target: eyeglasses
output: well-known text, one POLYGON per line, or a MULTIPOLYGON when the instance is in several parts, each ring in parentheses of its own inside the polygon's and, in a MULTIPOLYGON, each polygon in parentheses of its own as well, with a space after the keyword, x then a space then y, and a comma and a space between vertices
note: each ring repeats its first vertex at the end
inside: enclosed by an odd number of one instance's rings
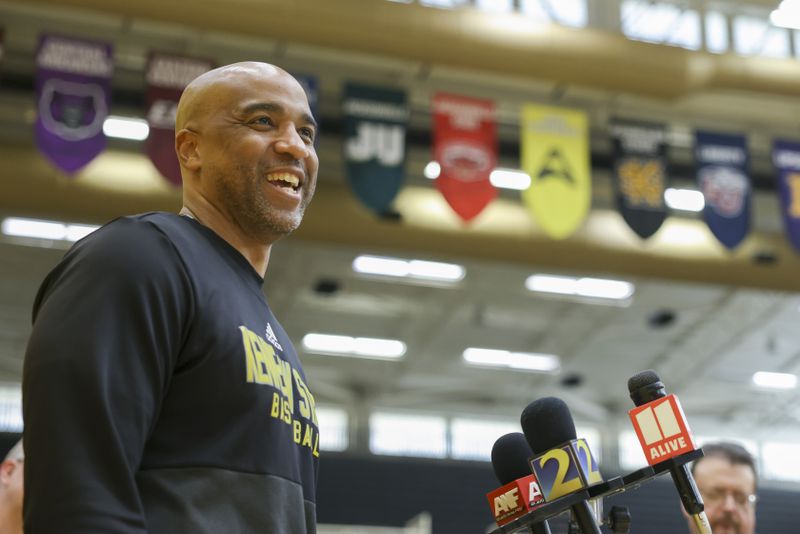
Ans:
POLYGON ((724 503, 729 495, 732 497, 736 505, 740 508, 744 508, 754 506, 757 501, 757 495, 753 494, 748 494, 738 491, 732 491, 721 489, 713 489, 702 494, 705 503, 711 506, 716 506, 724 503))

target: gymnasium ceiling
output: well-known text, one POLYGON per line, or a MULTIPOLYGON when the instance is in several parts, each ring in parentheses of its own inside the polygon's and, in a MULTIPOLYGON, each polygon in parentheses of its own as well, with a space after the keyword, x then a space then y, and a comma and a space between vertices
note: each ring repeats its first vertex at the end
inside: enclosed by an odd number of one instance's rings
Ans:
MULTIPOLYGON (((36 38, 42 29, 115 40, 115 115, 141 115, 142 72, 147 51, 156 48, 213 58, 219 63, 259 58, 320 77, 322 129, 320 188, 301 230, 274 252, 265 287, 274 308, 297 345, 307 331, 402 339, 409 348, 401 362, 350 359, 306 353, 302 356, 319 401, 356 410, 371 407, 495 415, 514 418, 529 400, 549 393, 566 399, 579 420, 597 423, 617 422, 629 406, 625 380, 640 369, 656 368, 691 416, 744 433, 782 426, 795 429, 800 418, 799 394, 766 392, 749 385, 752 373, 761 370, 800 373, 800 338, 797 334, 800 262, 784 241, 774 193, 769 188, 768 146, 772 136, 798 136, 800 62, 711 55, 634 42, 603 32, 553 28, 511 39, 471 11, 448 12, 375 0, 299 1, 206 0, 193 2, 72 0, 0 2, 0 17, 6 29, 5 86, 0 87, 0 214, 100 223, 122 213, 179 208, 180 194, 160 180, 135 143, 118 141, 74 180, 59 175, 35 152, 30 131, 34 110, 30 84, 36 38), (655 238, 641 243, 612 209, 608 171, 597 168, 592 216, 574 237, 560 243, 546 239, 522 208, 517 193, 505 192, 471 227, 461 225, 421 173, 430 151, 422 142, 410 147, 407 184, 396 203, 399 220, 379 220, 358 206, 347 189, 336 128, 341 83, 351 79, 406 87, 412 102, 411 128, 423 137, 429 122, 427 102, 440 89, 496 99, 503 138, 513 146, 518 106, 528 100, 585 108, 591 117, 593 154, 599 162, 608 155, 607 126, 610 116, 663 120, 672 132, 671 160, 680 168, 690 169, 690 132, 695 127, 748 131, 760 188, 756 196, 754 234, 732 254, 713 241, 697 216, 675 212, 655 238), (629 306, 598 305, 538 296, 524 290, 525 277, 536 272, 617 278, 635 282, 636 292, 629 306), (455 262, 466 266, 466 278, 451 286, 400 282, 355 274, 351 260, 364 253, 455 262), (560 375, 469 368, 460 353, 468 346, 554 353, 563 358, 560 375), (562 384, 570 376, 580 377, 577 387, 562 384)), ((32 301, 38 283, 64 250, 30 246, 6 239, 0 245, 0 380, 18 381, 32 301)), ((502 164, 518 167, 517 154, 506 151, 502 164)), ((689 171, 675 179, 690 187, 689 171)))

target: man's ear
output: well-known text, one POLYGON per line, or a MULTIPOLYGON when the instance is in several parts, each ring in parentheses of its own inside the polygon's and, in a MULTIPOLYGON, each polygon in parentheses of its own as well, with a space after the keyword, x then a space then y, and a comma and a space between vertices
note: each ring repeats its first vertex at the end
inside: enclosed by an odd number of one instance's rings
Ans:
POLYGON ((201 168, 201 159, 198 147, 198 137, 196 133, 187 129, 182 129, 176 134, 175 143, 175 147, 180 165, 188 170, 195 172, 201 168))
POLYGON ((11 478, 16 467, 16 462, 9 460, 4 460, 0 465, 0 484, 4 485, 8 483, 11 478))

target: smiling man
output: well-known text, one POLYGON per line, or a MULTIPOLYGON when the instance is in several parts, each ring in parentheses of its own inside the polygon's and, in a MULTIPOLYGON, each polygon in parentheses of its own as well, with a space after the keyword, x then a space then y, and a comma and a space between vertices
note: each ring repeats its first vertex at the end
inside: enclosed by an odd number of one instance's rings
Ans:
POLYGON ((178 107, 175 144, 182 171, 184 204, 180 214, 154 213, 118 218, 75 245, 43 282, 34 304, 34 323, 23 370, 24 439, 26 448, 25 487, 31 498, 24 502, 25 530, 30 533, 170 533, 215 534, 276 533, 308 534, 316 531, 315 497, 319 441, 315 404, 293 345, 270 309, 261 290, 273 244, 297 228, 316 188, 318 161, 314 146, 315 126, 304 91, 294 78, 273 65, 252 62, 227 65, 198 77, 185 90, 178 107))

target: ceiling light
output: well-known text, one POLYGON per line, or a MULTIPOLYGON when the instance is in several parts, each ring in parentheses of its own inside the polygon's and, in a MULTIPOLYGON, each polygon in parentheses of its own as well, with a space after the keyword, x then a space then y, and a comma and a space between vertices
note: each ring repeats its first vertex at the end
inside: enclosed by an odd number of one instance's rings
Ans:
POLYGON ((797 385, 797 376, 793 374, 769 372, 757 372, 753 374, 752 380, 755 385, 760 387, 774 389, 794 389, 797 385))
POLYGON ((551 275, 536 274, 527 278, 525 284, 526 288, 531 291, 590 298, 617 300, 624 301, 633 296, 635 289, 633 284, 623 281, 585 277, 579 278, 551 275))
POLYGON ((666 203, 669 208, 677 210, 697 212, 704 210, 704 197, 702 192, 696 190, 684 189, 677 189, 669 188, 665 190, 664 197, 666 203))
POLYGON ((783 0, 777 9, 773 10, 770 15, 770 22, 775 26, 800 30, 800 0, 783 0))
POLYGON ((519 190, 525 190, 529 188, 531 183, 530 175, 520 170, 500 168, 496 168, 491 172, 490 179, 491 183, 497 188, 501 188, 519 190))
POLYGON ((372 338, 313 333, 309 333, 304 336, 302 340, 303 347, 309 352, 366 358, 389 359, 399 359, 406 353, 406 345, 402 341, 389 339, 372 338))
MULTIPOLYGON (((490 181, 494 186, 498 188, 518 190, 524 190, 529 188, 531 183, 530 175, 520 170, 516 169, 503 168, 497 167, 490 174, 490 181)), ((432 180, 438 178, 441 172, 441 168, 439 163, 435 161, 431 161, 426 164, 423 173, 425 177, 432 180)))
POLYGON ((429 179, 437 179, 441 171, 440 164, 435 161, 431 161, 426 164, 423 172, 424 176, 429 179))
POLYGON ((550 354, 534 353, 512 352, 503 350, 469 347, 463 353, 463 359, 471 365, 541 372, 554 374, 560 372, 560 357, 550 354))
POLYGON ((408 260, 386 257, 363 255, 356 257, 352 264, 354 271, 360 273, 384 276, 401 277, 424 280, 456 282, 464 278, 465 270, 462 265, 419 260, 408 260))
POLYGON ((10 217, 3 220, 0 229, 4 235, 15 237, 22 237, 51 240, 57 240, 76 241, 84 237, 98 228, 98 226, 78 224, 68 224, 55 221, 10 217))
POLYGON ((103 131, 106 136, 110 137, 140 141, 147 139, 149 132, 149 127, 147 121, 142 119, 129 117, 113 116, 108 116, 105 120, 103 126, 103 131))

